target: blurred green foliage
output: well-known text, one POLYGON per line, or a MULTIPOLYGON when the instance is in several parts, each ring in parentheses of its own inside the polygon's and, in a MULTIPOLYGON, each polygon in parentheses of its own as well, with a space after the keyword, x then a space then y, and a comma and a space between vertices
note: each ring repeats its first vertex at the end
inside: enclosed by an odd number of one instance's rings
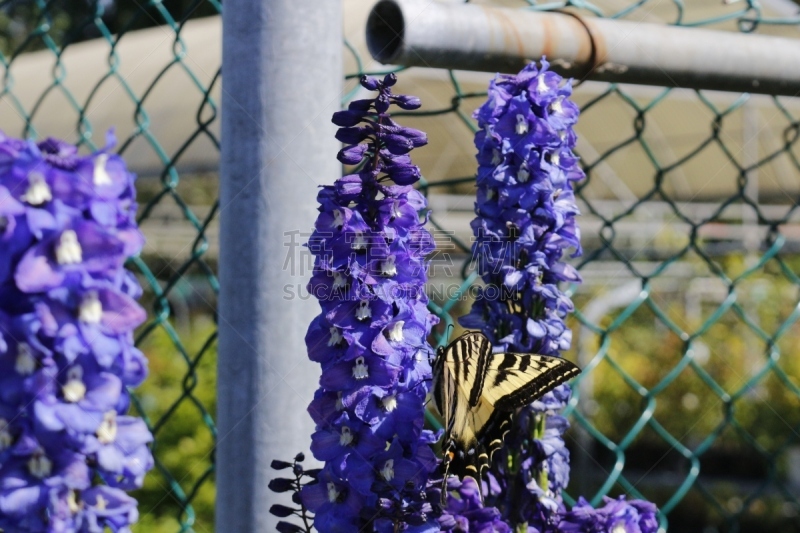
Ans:
MULTIPOLYGON (((590 354, 591 372, 580 385, 578 410, 594 428, 616 445, 635 433, 623 456, 627 480, 662 505, 698 467, 699 478, 670 514, 670 530, 685 532, 800 532, 800 486, 792 485, 789 475, 792 459, 800 458, 800 420, 800 327, 796 325, 800 288, 792 272, 798 272, 799 260, 783 258, 783 262, 769 261, 761 269, 730 285, 696 262, 697 276, 686 280, 676 290, 660 291, 655 287, 645 301, 617 327, 611 325, 626 312, 622 307, 606 314, 598 325, 600 331, 586 335, 580 320, 573 316, 572 325, 576 339, 584 333, 582 352, 590 354), (656 423, 680 444, 676 447, 653 429, 656 423), (652 418, 647 409, 649 399, 656 399, 652 418), (666 324, 671 322, 688 335, 680 335, 666 324)), ((588 452, 595 475, 573 470, 571 494, 598 490, 618 459, 607 445, 585 434, 576 438, 574 428, 568 440, 574 455, 588 452)), ((733 280, 753 266, 753 259, 739 252, 714 259, 727 277, 733 280)), ((576 308, 583 309, 603 291, 577 293, 576 308)), ((615 493, 625 493, 619 485, 615 493)))
POLYGON ((20 54, 43 49, 49 46, 67 47, 72 44, 104 36, 105 31, 109 34, 119 34, 173 22, 178 25, 192 19, 220 14, 221 7, 218 0, 0 0, 0 53, 8 60, 20 54))
POLYGON ((154 454, 159 464, 147 477, 143 488, 132 495, 139 500, 140 521, 133 531, 137 533, 173 533, 181 531, 181 519, 198 533, 211 532, 214 528, 214 503, 215 493, 212 470, 214 435, 204 416, 216 414, 216 373, 217 353, 215 325, 209 315, 193 315, 191 322, 191 330, 179 332, 186 357, 175 345, 167 328, 158 327, 147 334, 139 346, 149 359, 150 377, 136 392, 142 409, 153 426, 156 439, 154 454), (185 498, 191 499, 191 508, 184 508, 181 502, 185 498), (170 483, 169 478, 161 474, 165 469, 177 483, 170 483))

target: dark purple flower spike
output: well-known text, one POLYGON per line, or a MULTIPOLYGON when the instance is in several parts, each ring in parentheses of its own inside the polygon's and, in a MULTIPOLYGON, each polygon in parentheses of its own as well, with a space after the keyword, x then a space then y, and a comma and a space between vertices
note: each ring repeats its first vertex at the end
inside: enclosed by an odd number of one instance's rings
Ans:
POLYGON ((411 110, 420 106, 418 98, 391 93, 397 79, 392 73, 381 80, 364 76, 360 82, 365 89, 378 92, 375 97, 352 102, 347 109, 334 114, 332 121, 340 127, 336 136, 344 145, 337 158, 356 169, 330 186, 323 186, 319 194, 320 211, 309 246, 316 263, 308 291, 319 299, 322 311, 310 326, 306 339, 309 357, 322 365, 321 386, 308 410, 317 425, 310 447, 315 457, 326 464, 315 481, 300 492, 303 505, 314 514, 314 527, 321 533, 358 530, 366 526, 379 531, 395 531, 394 527, 435 527, 436 521, 426 493, 428 477, 438 465, 429 445, 436 438, 423 427, 425 397, 430 387, 432 347, 425 341, 437 319, 428 311, 425 290, 427 256, 435 246, 418 213, 427 206, 424 196, 412 187, 421 175, 407 153, 428 142, 424 133, 395 123, 387 113, 391 105, 411 110))

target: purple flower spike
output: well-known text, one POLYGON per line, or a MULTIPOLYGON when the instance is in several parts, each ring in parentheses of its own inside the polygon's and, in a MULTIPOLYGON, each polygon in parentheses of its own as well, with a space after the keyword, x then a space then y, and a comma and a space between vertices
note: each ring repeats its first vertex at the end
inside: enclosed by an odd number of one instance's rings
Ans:
MULTIPOLYGON (((577 140, 573 129, 578 117, 578 108, 570 99, 572 86, 551 70, 543 58, 539 68, 532 63, 515 76, 497 76, 490 85, 487 102, 474 113, 480 128, 475 137, 478 163, 476 217, 471 224, 476 238, 472 253, 486 287, 480 292, 469 314, 459 320, 465 327, 482 330, 497 350, 558 356, 571 344, 571 333, 564 321, 573 308, 570 298, 559 289, 559 282, 581 282, 576 270, 561 260, 569 248, 573 257, 581 255, 580 234, 575 218, 578 212, 572 185, 584 176, 572 151, 577 140)), ((562 437, 568 426, 567 420, 557 414, 569 402, 570 388, 565 383, 521 411, 502 451, 497 454, 485 488, 487 504, 498 506, 512 525, 527 524, 529 531, 567 531, 558 525, 566 511, 561 495, 569 480, 569 454, 562 437)))
POLYGON ((132 346, 133 330, 147 318, 135 300, 142 292, 135 278, 123 268, 127 257, 140 251, 144 240, 135 223, 136 207, 132 176, 121 159, 104 151, 81 157, 76 147, 51 138, 38 143, 0 136, 0 530, 20 532, 127 532, 138 517, 135 500, 123 491, 139 488, 153 461, 148 445, 153 439, 143 420, 125 415, 129 401, 126 387, 138 385, 145 377, 147 365, 143 354, 132 346))
POLYGON ((319 192, 320 211, 309 246, 316 263, 308 291, 318 298, 323 312, 311 323, 306 338, 309 358, 323 366, 320 387, 308 410, 317 425, 310 451, 325 465, 314 484, 305 486, 301 494, 305 506, 315 513, 314 527, 322 533, 363 530, 396 531, 394 524, 402 525, 404 531, 436 531, 436 519, 426 491, 429 475, 438 467, 429 445, 435 438, 430 431, 423 430, 424 400, 430 386, 432 347, 425 341, 437 319, 428 311, 425 290, 427 255, 433 250, 433 240, 420 221, 419 211, 426 207, 425 197, 412 187, 421 176, 407 152, 428 142, 424 133, 394 123, 387 112, 392 103, 406 110, 420 106, 418 98, 391 94, 397 78, 391 75, 382 80, 366 77, 361 82, 364 88, 379 92, 375 98, 351 102, 349 109, 334 114, 333 122, 341 127, 336 137, 345 144, 338 159, 359 168, 319 192))

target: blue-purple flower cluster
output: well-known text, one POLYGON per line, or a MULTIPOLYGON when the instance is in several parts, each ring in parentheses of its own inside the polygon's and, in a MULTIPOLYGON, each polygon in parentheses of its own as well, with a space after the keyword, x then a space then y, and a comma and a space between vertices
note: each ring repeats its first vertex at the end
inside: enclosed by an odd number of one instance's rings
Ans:
POLYGON ((125 415, 130 404, 127 388, 139 385, 147 373, 147 360, 133 345, 133 330, 146 319, 144 310, 134 301, 142 292, 134 276, 123 267, 126 258, 139 252, 144 242, 135 221, 136 206, 133 178, 119 157, 104 150, 81 157, 74 146, 51 138, 38 143, 0 136, 0 530, 19 532, 77 533, 102 531, 127 532, 138 517, 136 501, 124 492, 139 487, 154 462, 147 445, 153 438, 141 419, 125 415))
POLYGON ((316 483, 303 488, 301 501, 315 514, 314 525, 319 532, 357 531, 366 526, 382 532, 394 532, 398 523, 408 532, 437 528, 430 502, 436 499, 427 494, 428 478, 438 463, 429 445, 437 439, 429 430, 423 430, 425 398, 430 386, 432 349, 426 339, 437 320, 428 310, 425 292, 426 260, 434 245, 431 235, 423 227, 418 213, 426 207, 425 197, 411 186, 421 177, 407 153, 427 143, 425 133, 396 124, 387 113, 391 104, 411 110, 420 106, 418 98, 391 94, 396 78, 392 73, 381 80, 365 77, 360 82, 365 89, 379 92, 375 98, 353 101, 347 110, 336 112, 332 121, 340 127, 336 137, 346 145, 338 155, 340 162, 356 166, 354 172, 321 189, 318 197, 320 213, 308 245, 316 261, 308 292, 320 298, 322 312, 310 325, 306 338, 309 358, 322 366, 321 384, 308 410, 317 425, 310 448, 315 458, 325 463, 316 483))
MULTIPOLYGON (((487 102, 474 113, 481 129, 475 136, 478 164, 476 218, 471 224, 476 239, 472 253, 486 286, 479 295, 469 314, 460 320, 463 326, 483 331, 497 350, 558 356, 571 345, 571 332, 564 322, 573 307, 570 298, 558 288, 560 282, 581 282, 577 271, 561 259, 568 249, 573 249, 573 257, 581 254, 580 235, 575 219, 578 212, 572 185, 584 176, 572 151, 577 140, 573 128, 580 111, 571 100, 571 82, 551 71, 543 58, 539 68, 532 63, 515 76, 498 76, 490 85, 487 102)), ((560 494, 569 482, 569 453, 562 438, 569 422, 558 414, 568 403, 571 392, 566 383, 520 411, 502 452, 497 454, 486 485, 487 503, 498 507, 511 524, 526 525, 529 533, 563 531, 561 524, 578 523, 590 515, 595 524, 608 522, 610 529, 573 529, 577 531, 614 531, 614 524, 603 518, 605 510, 594 511, 584 503, 568 514, 560 494)), ((618 500, 616 509, 654 508, 648 502, 618 500)), ((653 519, 644 520, 641 532, 655 532, 653 519)))
MULTIPOLYGON (((474 113, 481 129, 475 136, 478 162, 476 216, 471 225, 476 239, 472 253, 484 281, 493 290, 480 293, 469 314, 461 319, 463 326, 481 330, 498 350, 557 356, 570 346, 571 334, 564 319, 573 308, 571 301, 558 287, 559 282, 580 282, 577 271, 561 259, 568 248, 580 255, 580 233, 574 217, 578 212, 572 184, 584 176, 573 153, 576 137, 573 128, 580 111, 570 99, 571 85, 549 69, 544 59, 540 69, 531 63, 516 76, 498 76, 490 85, 487 102, 474 113)), ((567 484, 569 472, 568 453, 561 436, 568 423, 556 414, 569 400, 569 387, 564 384, 522 412, 490 476, 488 501, 498 506, 513 521, 544 529, 563 508, 559 491, 567 484), (509 467, 509 453, 516 475, 509 467)))
POLYGON ((512 533, 512 528, 505 522, 498 509, 491 507, 485 507, 481 498, 481 488, 473 478, 465 477, 462 482, 455 477, 450 477, 447 481, 448 493, 444 513, 438 518, 442 531, 490 533, 512 533))
POLYGON ((593 509, 590 504, 581 497, 572 509, 563 518, 558 527, 558 532, 569 533, 654 533, 658 531, 659 527, 656 515, 657 510, 655 505, 649 502, 638 500, 627 502, 623 496, 616 499, 605 497, 603 507, 593 509))
POLYGON ((564 323, 565 316, 573 309, 571 301, 558 287, 559 281, 578 282, 580 278, 575 268, 561 260, 566 249, 573 248, 575 257, 581 253, 580 234, 575 219, 578 210, 573 192, 573 183, 585 177, 573 152, 576 140, 573 128, 579 113, 577 106, 570 100, 571 87, 543 61, 541 70, 532 63, 515 76, 500 76, 491 82, 487 102, 474 113, 481 128, 475 138, 478 159, 476 217, 472 224, 475 240, 473 254, 486 285, 503 289, 494 292, 504 298, 491 298, 489 290, 479 296, 470 313, 461 320, 465 326, 483 331, 496 348, 556 356, 571 345, 571 333, 564 323), (504 297, 513 293, 516 306, 510 306, 504 297))

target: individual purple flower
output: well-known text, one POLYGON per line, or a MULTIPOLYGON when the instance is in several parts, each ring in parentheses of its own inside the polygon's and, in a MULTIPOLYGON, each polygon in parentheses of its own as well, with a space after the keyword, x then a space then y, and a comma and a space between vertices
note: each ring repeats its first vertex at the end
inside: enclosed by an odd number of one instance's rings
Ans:
MULTIPOLYGON (((497 350, 558 356, 570 347, 571 333, 564 320, 573 309, 571 299, 558 287, 561 282, 581 282, 576 270, 562 260, 565 253, 571 249, 573 258, 581 254, 580 233, 574 218, 578 213, 572 184, 584 177, 572 150, 577 142, 573 127, 578 118, 578 107, 570 101, 571 83, 550 70, 544 58, 539 67, 532 63, 515 76, 497 76, 490 85, 487 102, 474 113, 481 128, 475 136, 478 163, 476 215, 472 223, 474 235, 473 258, 484 283, 469 314, 459 320, 465 327, 482 330, 497 350)), ((502 451, 497 454, 485 486, 488 504, 497 506, 512 524, 525 524, 537 532, 555 531, 566 510, 560 493, 569 482, 569 454, 562 437, 568 426, 567 420, 557 414, 569 402, 570 390, 566 383, 520 411, 502 451)))
POLYGON ((325 470, 319 474, 316 483, 307 485, 302 492, 302 498, 304 506, 315 514, 315 528, 320 531, 340 532, 344 533, 355 530, 359 527, 361 511, 364 505, 364 498, 344 480, 334 475, 329 470, 325 470))
POLYGON ((391 94, 396 78, 392 73, 381 80, 364 77, 361 86, 379 93, 374 98, 352 102, 347 110, 335 113, 332 121, 340 127, 336 136, 344 145, 338 156, 342 163, 355 166, 354 172, 319 190, 319 213, 308 247, 316 260, 308 291, 319 299, 322 311, 310 326, 306 337, 309 359, 321 363, 320 387, 308 409, 317 426, 310 447, 316 459, 326 462, 315 483, 305 487, 300 495, 305 507, 314 512, 314 527, 322 533, 358 530, 367 527, 377 531, 412 531, 436 530, 435 512, 427 496, 427 480, 438 464, 430 446, 436 436, 423 428, 425 398, 430 386, 432 349, 426 339, 437 320, 428 310, 425 289, 427 259, 435 243, 418 215, 427 205, 424 196, 412 188, 420 175, 407 153, 427 141, 424 133, 396 124, 387 113, 391 104, 410 110, 420 106, 417 98, 391 94))
POLYGON ((656 533, 660 530, 656 516, 657 510, 655 505, 649 502, 640 500, 633 500, 627 501, 623 495, 616 499, 605 497, 603 506, 595 509, 581 497, 571 511, 567 512, 558 525, 558 531, 566 533, 656 533))
POLYGON ((91 488, 90 472, 85 459, 81 454, 60 447, 56 439, 39 441, 31 434, 23 433, 19 437, 14 456, 0 467, 0 527, 13 531, 49 531, 53 530, 46 518, 53 501, 62 496, 91 488))
POLYGON ((37 143, 0 136, 0 291, 0 530, 26 532, 128 531, 137 518, 136 502, 123 491, 140 487, 154 461, 148 447, 153 437, 142 420, 125 415, 130 403, 127 388, 138 385, 146 376, 147 360, 133 345, 133 330, 145 320, 145 311, 134 301, 142 292, 135 279, 123 266, 128 256, 139 253, 144 242, 136 224, 134 179, 120 158, 107 150, 115 142, 110 135, 106 149, 83 157, 72 145, 51 138, 37 143))
POLYGON ((512 533, 512 529, 503 519, 498 509, 491 507, 484 507, 481 497, 480 487, 473 478, 467 477, 462 481, 452 476, 448 481, 447 486, 448 490, 446 507, 444 512, 438 519, 441 531, 491 533, 512 533))

